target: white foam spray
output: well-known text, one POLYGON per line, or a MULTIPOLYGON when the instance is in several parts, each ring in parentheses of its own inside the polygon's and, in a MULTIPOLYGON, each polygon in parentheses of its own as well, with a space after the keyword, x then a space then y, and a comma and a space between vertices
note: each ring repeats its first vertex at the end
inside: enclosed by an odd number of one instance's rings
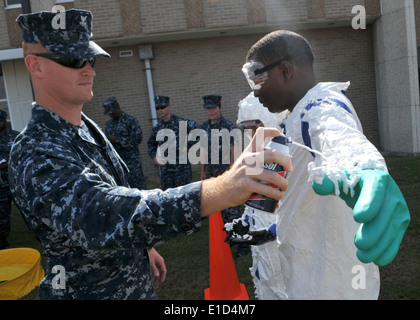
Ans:
POLYGON ((290 143, 302 148, 303 148, 309 151, 321 156, 324 160, 327 160, 327 158, 320 152, 309 147, 305 145, 303 145, 294 141, 293 141, 289 138, 290 143))

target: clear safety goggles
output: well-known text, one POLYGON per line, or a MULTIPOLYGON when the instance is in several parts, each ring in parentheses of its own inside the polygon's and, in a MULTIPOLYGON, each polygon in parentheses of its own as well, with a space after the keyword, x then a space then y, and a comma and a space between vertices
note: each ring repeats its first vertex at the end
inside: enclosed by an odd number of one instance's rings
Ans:
POLYGON ((260 90, 263 84, 267 79, 268 77, 268 73, 267 71, 263 72, 259 72, 259 71, 264 69, 264 65, 260 62, 256 61, 252 61, 245 63, 242 68, 242 71, 248 82, 252 90, 257 91, 255 90, 260 90))
POLYGON ((306 51, 291 57, 289 56, 276 61, 266 66, 264 66, 261 62, 257 61, 252 61, 248 62, 243 65, 242 71, 246 78, 252 90, 256 91, 261 89, 261 88, 264 83, 268 78, 268 71, 278 65, 285 61, 289 61, 297 57, 307 53, 306 51))

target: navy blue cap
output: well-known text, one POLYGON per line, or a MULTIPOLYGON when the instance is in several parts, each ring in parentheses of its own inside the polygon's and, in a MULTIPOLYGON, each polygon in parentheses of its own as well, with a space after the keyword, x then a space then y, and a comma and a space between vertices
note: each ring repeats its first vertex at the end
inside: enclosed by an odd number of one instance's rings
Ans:
POLYGON ((165 96, 155 96, 154 100, 155 104, 155 108, 157 106, 168 106, 169 104, 169 97, 165 96))
POLYGON ((24 43, 33 43, 40 44, 45 48, 55 54, 61 56, 78 59, 86 59, 98 56, 103 56, 110 57, 110 55, 99 46, 95 42, 91 41, 92 35, 91 31, 92 21, 92 15, 90 11, 82 10, 72 9, 61 12, 53 12, 45 11, 34 13, 19 15, 16 21, 22 29, 22 35, 24 43), (57 24, 58 17, 65 20, 65 28, 61 28, 57 24))
POLYGON ((119 106, 117 99, 115 97, 111 97, 109 98, 102 103, 104 104, 102 104, 104 108, 104 114, 108 114, 109 115, 113 113, 115 109, 115 108, 119 106))
POLYGON ((204 108, 210 108, 217 107, 221 105, 221 96, 216 94, 212 94, 214 95, 207 95, 202 97, 202 98, 204 101, 204 108))

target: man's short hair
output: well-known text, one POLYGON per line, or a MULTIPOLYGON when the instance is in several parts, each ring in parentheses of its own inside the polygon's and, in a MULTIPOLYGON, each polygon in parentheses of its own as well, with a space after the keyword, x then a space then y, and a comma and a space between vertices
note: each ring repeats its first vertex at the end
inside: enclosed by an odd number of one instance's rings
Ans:
POLYGON ((270 33, 261 39, 251 47, 246 57, 246 61, 253 60, 257 60, 266 65, 286 57, 293 58, 293 62, 300 67, 308 67, 312 68, 314 59, 310 44, 304 37, 294 32, 286 30, 279 30, 270 33))

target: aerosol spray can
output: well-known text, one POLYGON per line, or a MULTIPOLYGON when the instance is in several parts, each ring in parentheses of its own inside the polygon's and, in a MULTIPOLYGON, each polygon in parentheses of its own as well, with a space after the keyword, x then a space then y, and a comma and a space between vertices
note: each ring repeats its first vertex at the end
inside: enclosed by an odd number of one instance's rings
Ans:
MULTIPOLYGON (((256 209, 270 213, 274 213, 275 210, 278 204, 278 200, 272 199, 262 195, 254 193, 249 199, 245 204, 256 209)), ((265 149, 268 150, 273 149, 277 150, 281 153, 286 155, 290 157, 288 144, 290 144, 290 140, 283 136, 279 136, 272 139, 268 144, 265 149)), ((281 176, 285 177, 286 173, 281 165, 274 163, 265 163, 263 168, 273 171, 278 172, 281 176)), ((261 183, 266 183, 265 181, 261 183)))

